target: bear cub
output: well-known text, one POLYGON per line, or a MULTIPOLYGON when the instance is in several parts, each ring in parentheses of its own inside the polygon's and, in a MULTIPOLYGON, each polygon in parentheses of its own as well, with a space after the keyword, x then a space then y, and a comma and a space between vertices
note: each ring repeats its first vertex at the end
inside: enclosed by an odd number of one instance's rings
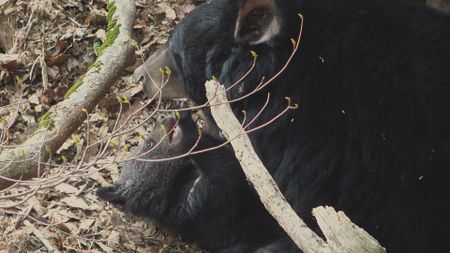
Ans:
POLYGON ((99 188, 97 193, 100 198, 120 207, 121 211, 150 219, 159 226, 169 231, 179 234, 185 241, 194 242, 207 249, 216 252, 250 252, 268 243, 279 231, 276 225, 257 198, 256 194, 248 184, 231 147, 227 146, 218 148, 204 152, 194 153, 205 149, 216 147, 224 143, 217 135, 204 130, 200 132, 190 113, 182 113, 179 118, 167 117, 157 123, 155 128, 133 154, 134 159, 124 165, 119 179, 111 185, 99 188), (194 154, 183 156, 193 148, 194 154), (177 156, 182 158, 170 159, 177 156))

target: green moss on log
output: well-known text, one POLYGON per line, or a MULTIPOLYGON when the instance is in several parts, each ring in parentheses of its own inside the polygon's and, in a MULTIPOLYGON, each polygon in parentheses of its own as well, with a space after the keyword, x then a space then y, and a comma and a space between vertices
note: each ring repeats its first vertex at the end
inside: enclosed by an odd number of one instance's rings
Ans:
POLYGON ((88 69, 90 70, 93 69, 98 69, 100 68, 102 64, 101 62, 97 60, 96 62, 95 62, 91 65, 90 65, 88 69))
POLYGON ((117 20, 113 17, 116 11, 116 7, 117 8, 114 2, 110 2, 107 6, 108 11, 107 22, 107 29, 106 38, 104 42, 101 46, 97 48, 97 54, 100 56, 106 48, 113 44, 113 43, 118 36, 119 34, 120 26, 121 25, 117 24, 117 20))
POLYGON ((48 111, 42 115, 38 120, 39 127, 42 128, 46 128, 50 129, 54 128, 55 124, 52 118, 51 117, 51 113, 52 112, 48 111))
POLYGON ((76 80, 74 84, 71 86, 67 92, 64 97, 65 99, 69 98, 71 94, 77 90, 83 83, 83 80, 84 76, 82 76, 77 80, 76 80))
POLYGON ((107 26, 107 31, 109 31, 113 29, 116 25, 117 21, 114 19, 114 15, 117 8, 114 3, 115 2, 109 2, 107 6, 108 13, 107 20, 108 25, 107 26))
POLYGON ((99 47, 97 52, 99 56, 102 55, 104 50, 108 47, 113 44, 116 38, 118 37, 120 29, 120 25, 115 25, 113 28, 106 33, 106 38, 104 43, 99 47))
MULTIPOLYGON (((108 14, 107 18, 108 24, 108 30, 106 34, 106 38, 103 44, 97 48, 97 54, 100 56, 106 48, 113 44, 115 40, 119 35, 120 27, 114 17, 115 12, 117 7, 115 5, 113 1, 107 4, 108 14)), ((84 76, 81 76, 70 88, 67 92, 64 97, 66 99, 82 85, 84 76)), ((95 61, 88 69, 99 69, 102 65, 100 61, 95 61)))

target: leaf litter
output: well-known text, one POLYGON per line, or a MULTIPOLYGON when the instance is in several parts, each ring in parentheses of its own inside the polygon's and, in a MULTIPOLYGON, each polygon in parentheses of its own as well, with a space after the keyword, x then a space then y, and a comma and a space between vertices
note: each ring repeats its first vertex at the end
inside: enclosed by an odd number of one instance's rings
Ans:
MULTIPOLYGON (((0 133, 6 130, 10 145, 18 145, 38 128, 38 120, 52 106, 63 100, 67 91, 88 69, 96 60, 95 45, 106 40, 107 0, 0 0, 0 133)), ((5 199, 1 196, 23 193, 27 188, 15 187, 0 195, 0 206, 12 206, 0 214, 0 252, 156 252, 160 253, 183 252, 203 252, 195 246, 182 242, 178 236, 166 233, 147 221, 124 214, 96 197, 95 192, 98 186, 108 184, 117 179, 121 167, 114 163, 116 156, 126 157, 127 150, 118 148, 116 152, 108 153, 97 162, 112 165, 100 170, 96 167, 91 168, 86 176, 81 177, 73 176, 53 187, 38 191, 19 205, 13 205, 21 198, 5 199)), ((105 97, 89 117, 89 141, 103 139, 118 117, 118 104, 116 96, 127 97, 131 105, 125 108, 120 120, 139 108, 145 99, 141 87, 131 84, 130 77, 134 69, 160 45, 166 42, 170 31, 176 23, 202 1, 188 0, 136 0, 137 16, 135 27, 136 40, 139 44, 135 65, 126 70, 125 75, 113 88, 109 95, 105 97)), ((65 164, 80 152, 86 140, 85 126, 73 134, 51 159, 53 164, 65 164)), ((118 138, 116 145, 120 147, 125 145, 134 146, 152 129, 152 123, 137 126, 126 138, 118 138)), ((137 125, 139 120, 150 115, 151 109, 141 111, 139 117, 130 123, 137 125)), ((61 173, 62 168, 45 172, 48 177, 61 173)))

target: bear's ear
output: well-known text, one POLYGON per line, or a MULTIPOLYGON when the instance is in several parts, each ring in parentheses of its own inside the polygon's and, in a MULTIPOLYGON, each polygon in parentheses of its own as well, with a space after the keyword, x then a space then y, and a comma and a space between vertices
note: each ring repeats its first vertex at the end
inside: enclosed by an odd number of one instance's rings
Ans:
POLYGON ((275 1, 276 0, 244 0, 241 5, 236 23, 236 26, 234 36, 237 41, 241 43, 246 43, 252 45, 267 43, 271 41, 274 37, 280 33, 281 25, 281 21, 275 1))

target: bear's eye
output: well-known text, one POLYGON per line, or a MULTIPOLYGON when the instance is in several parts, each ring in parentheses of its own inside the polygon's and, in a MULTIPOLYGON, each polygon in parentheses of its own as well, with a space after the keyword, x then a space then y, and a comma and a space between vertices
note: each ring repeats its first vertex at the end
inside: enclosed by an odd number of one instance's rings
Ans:
POLYGON ((153 147, 154 145, 153 141, 149 141, 145 143, 144 146, 145 149, 149 149, 153 147))

